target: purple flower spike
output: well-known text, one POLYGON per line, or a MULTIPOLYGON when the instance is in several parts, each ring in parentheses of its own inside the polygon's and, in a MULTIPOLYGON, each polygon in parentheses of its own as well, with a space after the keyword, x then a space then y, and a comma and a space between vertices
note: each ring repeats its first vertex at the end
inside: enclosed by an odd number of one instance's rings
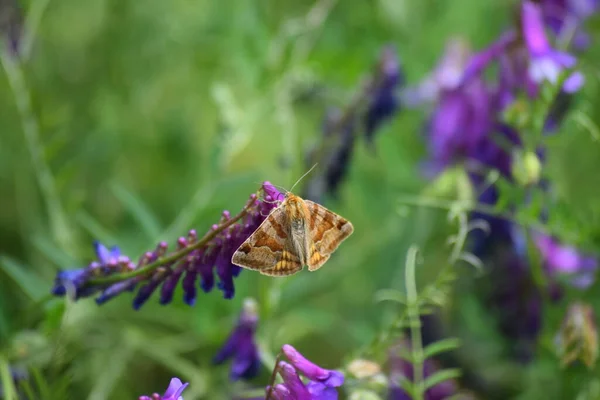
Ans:
POLYGON ((342 385, 344 381, 344 375, 340 372, 333 370, 324 369, 308 360, 293 347, 287 344, 282 347, 282 350, 293 366, 300 371, 309 379, 313 381, 317 381, 324 384, 328 387, 338 387, 342 385))
POLYGON ((196 282, 199 274, 201 278, 200 286, 205 293, 211 291, 215 285, 215 271, 219 279, 218 288, 223 291, 225 299, 233 298, 235 292, 234 279, 241 273, 241 268, 232 264, 230 260, 237 249, 259 226, 285 196, 269 183, 265 182, 262 187, 263 198, 259 198, 255 193, 251 195, 243 210, 234 217, 228 210, 223 212, 218 224, 213 224, 208 233, 210 239, 200 239, 196 230, 189 231, 187 235, 178 239, 174 250, 169 254, 167 242, 160 242, 153 251, 145 252, 136 264, 121 254, 117 246, 109 248, 98 242, 93 243, 97 259, 84 268, 62 271, 57 274, 52 292, 55 296, 63 296, 73 292, 75 299, 101 293, 96 299, 98 304, 102 304, 124 291, 133 291, 140 284, 133 305, 138 310, 161 285, 160 304, 171 303, 176 286, 181 282, 184 293, 184 301, 191 306, 195 303, 197 294, 196 282), (91 280, 97 280, 119 274, 124 274, 122 279, 104 283, 91 284, 91 280), (133 278, 127 278, 124 273, 144 271, 133 278))
POLYGON ((215 356, 213 360, 214 364, 220 364, 228 359, 233 358, 230 376, 231 380, 235 381, 241 379, 250 379, 254 377, 258 374, 260 367, 260 361, 257 347, 254 340, 254 336, 258 322, 257 307, 256 302, 251 299, 246 299, 237 324, 225 343, 220 350, 215 356))
MULTIPOLYGON (((560 75, 564 69, 569 69, 574 67, 576 63, 576 58, 569 54, 555 50, 550 45, 545 32, 543 15, 542 10, 538 5, 530 1, 523 1, 522 6, 522 24, 524 41, 531 57, 529 69, 529 74, 534 81, 540 83, 545 80, 549 81, 554 84, 558 81, 560 75)), ((579 72, 574 72, 564 83, 563 90, 568 93, 572 93, 578 90, 583 84, 584 80, 583 75, 579 72)))
POLYGON ((138 400, 184 400, 182 394, 189 384, 190 383, 183 383, 180 379, 176 378, 172 378, 168 387, 163 396, 156 393, 151 396, 140 396, 138 400))

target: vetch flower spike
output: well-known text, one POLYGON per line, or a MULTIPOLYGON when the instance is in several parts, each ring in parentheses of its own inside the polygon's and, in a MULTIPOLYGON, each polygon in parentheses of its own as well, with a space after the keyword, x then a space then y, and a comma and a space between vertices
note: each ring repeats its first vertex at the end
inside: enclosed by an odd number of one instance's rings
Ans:
POLYGON ((164 394, 161 396, 155 392, 152 396, 140 396, 137 400, 184 400, 183 396, 181 396, 182 392, 186 389, 189 383, 184 383, 177 377, 172 378, 168 387, 164 394))
POLYGON ((260 361, 258 351, 254 337, 258 322, 257 305, 253 299, 246 299, 243 304, 243 308, 236 326, 223 346, 212 361, 216 364, 220 364, 230 358, 233 358, 230 375, 231 380, 235 381, 241 379, 250 379, 254 377, 258 374, 260 366, 260 361))
POLYGON ((219 279, 217 286, 227 299, 233 298, 235 291, 233 279, 239 275, 241 269, 231 263, 231 258, 237 247, 247 239, 284 197, 279 191, 268 182, 264 182, 261 188, 264 195, 261 200, 254 193, 240 212, 233 217, 228 211, 224 211, 219 222, 200 238, 195 230, 189 231, 186 237, 179 238, 175 250, 169 253, 167 242, 160 242, 155 249, 142 255, 137 263, 133 262, 127 257, 121 254, 119 248, 115 246, 110 249, 100 243, 95 243, 95 247, 97 260, 82 268, 62 271, 57 274, 52 293, 58 296, 74 293, 74 299, 92 296, 101 291, 95 302, 102 304, 125 291, 133 291, 140 285, 133 302, 133 307, 138 310, 160 286, 160 304, 167 304, 171 301, 178 282, 183 278, 182 285, 185 303, 192 305, 196 302, 197 291, 196 286, 200 280, 199 286, 205 293, 213 289, 215 283, 214 279, 215 273, 219 279))

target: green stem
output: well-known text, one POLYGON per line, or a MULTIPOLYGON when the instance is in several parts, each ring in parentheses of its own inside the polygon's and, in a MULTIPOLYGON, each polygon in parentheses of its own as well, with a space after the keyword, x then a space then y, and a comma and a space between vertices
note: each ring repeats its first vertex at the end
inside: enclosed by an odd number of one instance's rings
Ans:
POLYGON ((25 28, 21 42, 20 58, 25 61, 30 59, 35 39, 36 39, 39 26, 43 16, 51 0, 36 0, 31 3, 25 21, 25 28))
POLYGON ((421 326, 418 294, 416 284, 415 270, 416 266, 416 256, 418 252, 418 247, 414 245, 409 248, 406 261, 405 272, 405 282, 407 294, 407 308, 410 325, 411 348, 413 371, 413 387, 412 400, 423 400, 424 392, 423 352, 421 332, 421 326))
POLYGON ((265 400, 270 400, 273 389, 277 371, 278 371, 278 365, 280 360, 282 356, 282 352, 279 352, 275 360, 275 364, 269 381, 269 389, 266 396, 265 400))
POLYGON ((30 94, 25 81, 21 67, 16 59, 4 51, 0 58, 15 100, 15 104, 19 113, 23 131, 31 157, 37 180, 45 201, 53 235, 64 250, 72 246, 72 236, 68 226, 67 219, 61 204, 52 173, 44 157, 44 150, 40 138, 40 129, 31 105, 30 94))
POLYGON ((3 355, 0 355, 0 381, 2 384, 4 400, 17 400, 17 394, 15 388, 13 379, 10 370, 9 364, 3 355))
POLYGON ((473 205, 469 202, 456 200, 451 200, 406 195, 401 197, 399 201, 403 204, 408 205, 419 206, 442 209, 451 211, 458 208, 462 208, 467 211, 473 212, 477 212, 512 222, 522 226, 536 230, 542 233, 552 233, 552 230, 535 219, 527 220, 522 219, 520 220, 510 213, 499 211, 494 207, 483 204, 473 205))
POLYGON ((124 281, 150 272, 159 267, 164 265, 173 263, 191 252, 204 246, 211 240, 224 230, 231 226, 245 216, 248 210, 254 203, 254 201, 249 201, 240 213, 230 219, 213 230, 204 235, 199 241, 188 246, 180 250, 174 252, 167 256, 159 258, 155 261, 133 271, 127 273, 117 274, 110 276, 101 278, 93 279, 88 282, 88 285, 102 285, 124 281))

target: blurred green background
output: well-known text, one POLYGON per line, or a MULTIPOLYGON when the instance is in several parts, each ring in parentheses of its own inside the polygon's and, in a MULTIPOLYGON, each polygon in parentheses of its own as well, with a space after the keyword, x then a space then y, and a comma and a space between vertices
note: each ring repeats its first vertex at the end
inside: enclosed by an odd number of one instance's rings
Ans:
MULTIPOLYGON (((373 153, 360 140, 339 200, 327 200, 324 205, 354 222, 355 233, 319 273, 304 272, 281 281, 245 271, 236 280, 236 297, 228 302, 218 290, 200 295, 194 308, 182 303, 180 287, 171 305, 160 306, 156 295, 138 312, 131 310, 132 295, 126 293, 99 308, 90 298, 71 304, 48 297, 56 270, 86 265, 94 256, 91 243, 95 238, 108 245, 118 244, 133 260, 163 239, 172 243, 192 227, 202 233, 218 220, 223 209, 236 213, 264 179, 288 189, 307 170, 303 152, 319 138, 322 118, 329 107, 347 104, 385 45, 390 43, 399 53, 408 81, 415 84, 434 67, 448 39, 456 35, 466 38, 475 50, 487 46, 511 21, 510 3, 492 0, 414 1, 400 0, 342 1, 74 0, 23 1, 23 9, 34 14, 27 26, 38 30, 22 71, 0 74, 0 348, 5 358, 40 366, 46 375, 49 399, 64 382, 68 399, 133 399, 140 395, 164 391, 172 375, 192 383, 185 393, 186 400, 231 398, 232 393, 266 385, 274 355, 284 343, 291 343, 310 359, 328 368, 338 367, 347 355, 369 342, 398 312, 396 306, 374 303, 374 293, 383 288, 403 289, 405 252, 412 243, 421 245, 427 261, 418 271, 419 282, 429 282, 448 257, 445 239, 457 229, 446 221, 446 211, 400 206, 400 196, 435 191, 418 170, 426 152, 422 134, 423 111, 403 111, 379 131, 373 153), (258 339, 266 359, 260 376, 250 383, 228 383, 228 365, 213 367, 210 361, 235 323, 243 298, 255 297, 261 306, 258 339), (30 95, 30 115, 17 106, 30 95)), ((569 232, 585 232, 573 238, 591 250, 597 250, 600 143, 578 120, 569 118, 559 133, 550 140, 547 172, 565 206, 560 215, 571 224, 569 232)), ((449 307, 456 303, 465 322, 461 333, 470 346, 481 350, 478 362, 489 367, 488 375, 506 374, 507 369, 493 369, 500 341, 488 325, 485 311, 469 293, 455 293, 449 307)), ((597 120, 598 70, 591 67, 588 82, 576 103, 576 112, 597 120)), ((583 61, 597 67, 600 56, 593 47, 583 61)), ((549 362, 550 372, 540 373, 542 383, 558 370, 549 362)), ((457 273, 475 278, 474 269, 463 267, 457 273)))

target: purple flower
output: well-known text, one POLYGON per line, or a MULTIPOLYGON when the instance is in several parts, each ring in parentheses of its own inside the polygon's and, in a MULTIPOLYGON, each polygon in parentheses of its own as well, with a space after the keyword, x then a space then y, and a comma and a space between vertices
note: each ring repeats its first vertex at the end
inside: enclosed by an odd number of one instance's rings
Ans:
MULTIPOLYGON (((564 69, 569 69, 575 66, 576 62, 576 58, 569 54, 555 50, 551 47, 545 32, 543 15, 540 6, 530 1, 523 1, 522 6, 522 32, 525 43, 530 55, 529 74, 535 82, 540 83, 545 80, 549 81, 554 84, 557 83, 560 75, 564 69)), ((572 93, 578 90, 583 84, 584 78, 580 72, 574 72, 568 77, 564 83, 563 90, 568 93, 572 93)))
POLYGON ((468 42, 461 38, 453 38, 447 42, 444 53, 438 65, 432 73, 416 86, 403 89, 402 94, 402 103, 407 106, 412 107, 420 106, 426 103, 430 103, 437 102, 443 92, 453 90, 460 86, 464 79, 466 65, 471 53, 468 42))
POLYGON ((470 81, 453 89, 442 92, 437 105, 427 124, 428 143, 430 158, 429 166, 434 173, 456 162, 479 157, 482 153, 482 148, 485 144, 492 148, 495 143, 490 141, 495 128, 494 101, 493 95, 490 89, 481 78, 475 77, 470 81))
POLYGON ((338 387, 342 385, 344 381, 344 375, 338 371, 325 369, 313 363, 307 359, 299 352, 295 348, 288 344, 287 344, 282 347, 283 352, 294 367, 305 375, 309 379, 323 384, 328 387, 338 387))
POLYGON ((589 35, 582 30, 584 21, 599 10, 600 6, 600 1, 596 0, 541 0, 539 3, 543 12, 545 22, 547 25, 559 39, 571 36, 573 37, 572 43, 576 50, 581 50, 587 48, 590 44, 589 35))
POLYGON ((184 400, 181 394, 185 390, 189 383, 183 384, 181 380, 177 378, 172 378, 168 387, 163 396, 158 395, 160 394, 155 393, 151 396, 140 396, 138 400, 184 400))
MULTIPOLYGON (((282 350, 290 362, 281 361, 276 368, 283 379, 283 383, 274 386, 271 395, 271 399, 315 400, 337 400, 338 396, 337 387, 340 387, 344 381, 344 375, 338 371, 325 369, 309 361, 290 345, 283 345, 282 350), (301 372, 309 381, 304 383, 298 373, 301 372)), ((265 391, 268 393, 270 388, 268 386, 265 391)))
POLYGON ((536 245, 541 254, 546 271, 551 275, 558 274, 570 275, 572 284, 578 287, 584 288, 589 286, 592 282, 598 265, 597 259, 589 256, 582 255, 578 250, 571 246, 562 245, 552 237, 543 234, 539 234, 534 237, 536 245))
POLYGON ((99 242, 95 241, 94 246, 97 259, 84 268, 60 271, 57 274, 52 292, 54 295, 63 296, 68 292, 72 290, 75 295, 75 299, 91 296, 104 288, 104 286, 87 285, 88 280, 109 275, 120 272, 125 272, 135 269, 134 265, 128 257, 121 255, 119 248, 115 246, 109 249, 99 242))
POLYGON ((391 47, 385 47, 382 52, 379 65, 379 70, 371 89, 367 107, 364 118, 365 128, 365 135, 368 142, 371 143, 376 131, 384 122, 395 114, 399 108, 399 102, 395 90, 403 81, 402 71, 395 50, 391 47))
MULTIPOLYGON (((331 144, 329 150, 322 156, 326 158, 324 172, 311 178, 306 185, 303 193, 303 197, 317 202, 321 201, 324 194, 329 193, 335 197, 338 193, 339 187, 347 175, 354 150, 355 138, 355 126, 356 122, 353 117, 349 117, 348 122, 343 120, 344 116, 340 110, 336 108, 332 108, 326 114, 322 129, 323 135, 323 140, 331 144)), ((308 155, 306 165, 312 167, 314 154, 317 150, 313 149, 311 154, 308 155)))
POLYGON ((214 358, 213 363, 220 364, 232 357, 233 359, 230 375, 231 380, 235 381, 239 379, 250 379, 254 377, 258 374, 260 367, 260 361, 257 347, 254 339, 254 335, 257 327, 258 319, 256 301, 247 298, 244 303, 243 308, 236 326, 223 346, 214 358))
MULTIPOLYGON (((400 344, 393 346, 390 350, 389 356, 390 366, 390 378, 391 382, 387 399, 390 400, 410 400, 411 396, 403 390, 399 383, 404 380, 414 380, 414 374, 413 366, 398 354, 401 351, 410 351, 410 342, 404 339, 400 344)), ((440 400, 445 399, 457 394, 459 390, 457 383, 453 380, 445 380, 435 385, 427 390, 424 395, 424 400, 440 400)), ((437 363, 431 359, 426 359, 423 365, 423 378, 427 378, 439 370, 437 363)))
POLYGON ((253 194, 240 214, 233 218, 228 211, 224 211, 218 224, 214 224, 204 238, 199 238, 195 230, 189 231, 188 235, 178 239, 176 249, 169 254, 167 242, 161 242, 154 251, 148 252, 141 256, 137 264, 131 262, 129 258, 121 255, 117 247, 109 249, 97 242, 96 247, 97 260, 84 268, 59 272, 52 293, 58 296, 64 296, 70 287, 74 288, 76 298, 87 297, 102 291, 96 300, 99 305, 125 291, 132 291, 139 287, 132 306, 138 310, 160 287, 160 304, 167 304, 171 301, 176 287, 181 280, 184 300, 189 305, 194 305, 197 294, 197 284, 205 292, 209 292, 215 285, 215 271, 218 278, 217 287, 222 291, 225 298, 233 298, 235 290, 233 279, 239 275, 241 269, 231 263, 232 255, 243 242, 252 234, 284 197, 279 191, 268 182, 262 184, 264 199, 259 199, 253 194), (121 279, 105 280, 101 285, 102 279, 129 272, 136 275, 121 279))
POLYGON ((23 13, 19 0, 3 0, 0 4, 0 34, 5 42, 9 51, 14 55, 18 55, 23 29, 23 13))

